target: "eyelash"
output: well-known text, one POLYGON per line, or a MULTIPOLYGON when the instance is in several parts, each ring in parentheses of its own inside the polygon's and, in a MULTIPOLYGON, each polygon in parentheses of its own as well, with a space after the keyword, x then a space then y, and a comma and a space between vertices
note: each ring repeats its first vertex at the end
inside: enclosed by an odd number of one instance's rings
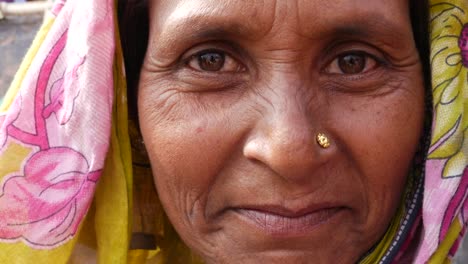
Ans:
MULTIPOLYGON (((346 81, 351 83, 357 81, 366 79, 375 74, 379 74, 378 68, 389 66, 387 62, 382 56, 376 55, 372 52, 369 52, 363 49, 359 49, 355 48, 355 49, 342 50, 337 52, 332 52, 332 59, 327 62, 325 67, 322 68, 321 72, 329 75, 333 75, 336 81, 346 81), (339 69, 338 59, 351 55, 354 56, 361 56, 365 59, 364 63, 365 63, 363 71, 356 73, 334 72, 329 70, 334 68, 339 69), (370 62, 371 67, 368 67, 370 62)), ((226 76, 230 76, 235 79, 236 74, 243 73, 248 71, 248 67, 241 63, 237 58, 233 56, 223 48, 206 48, 208 49, 203 49, 196 52, 182 60, 183 66, 194 72, 196 72, 199 77, 204 76, 211 76, 215 78, 220 75, 226 76), (223 68, 225 68, 225 62, 229 63, 228 70, 211 71, 203 70, 200 66, 200 59, 202 56, 210 53, 217 54, 221 56, 224 60, 223 68)))
POLYGON ((383 65, 382 61, 374 56, 362 51, 346 51, 348 52, 341 53, 335 56, 331 62, 326 65, 324 72, 329 74, 336 75, 344 75, 348 76, 355 75, 360 75, 365 74, 383 65), (349 56, 356 56, 360 57, 364 59, 363 64, 364 62, 363 69, 358 73, 352 74, 354 73, 337 72, 336 69, 343 71, 342 70, 340 64, 340 59, 344 59, 349 56), (333 68, 336 70, 333 73, 333 68))

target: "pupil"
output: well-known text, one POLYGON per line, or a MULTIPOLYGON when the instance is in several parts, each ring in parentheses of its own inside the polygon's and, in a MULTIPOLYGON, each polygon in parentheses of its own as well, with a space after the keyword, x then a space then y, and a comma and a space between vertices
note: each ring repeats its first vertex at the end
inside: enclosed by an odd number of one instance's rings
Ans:
POLYGON ((217 71, 221 70, 224 65, 225 59, 225 58, 224 54, 217 53, 213 52, 209 53, 207 53, 200 55, 198 59, 200 68, 205 71, 217 71))
POLYGON ((365 59, 364 55, 352 54, 348 54, 350 55, 346 55, 339 58, 339 66, 341 71, 346 74, 355 74, 360 73, 364 70, 366 62, 365 59))

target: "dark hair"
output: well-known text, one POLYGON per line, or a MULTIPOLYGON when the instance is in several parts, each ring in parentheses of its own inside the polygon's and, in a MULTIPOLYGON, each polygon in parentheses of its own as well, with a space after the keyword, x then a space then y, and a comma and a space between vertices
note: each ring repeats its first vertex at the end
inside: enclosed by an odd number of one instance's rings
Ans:
MULTIPOLYGON (((430 53, 430 47, 429 24, 429 0, 410 0, 410 15, 412 26, 413 34, 421 62, 423 70, 426 92, 428 94, 427 98, 431 99, 432 90, 431 87, 431 76, 430 53)), ((428 100, 425 106, 431 109, 432 105, 432 100, 428 100)))
MULTIPOLYGON (((120 0, 118 6, 119 24, 125 64, 128 88, 128 92, 129 112, 131 116, 137 118, 137 90, 140 74, 140 72, 147 49, 149 30, 148 0, 120 0)), ((409 0, 410 14, 413 32, 416 44, 423 67, 423 72, 427 89, 430 89, 430 72, 429 49, 429 5, 428 0, 409 0)))
POLYGON ((149 34, 149 25, 148 2, 147 0, 118 0, 118 6, 119 28, 120 29, 121 41, 124 58, 128 91, 129 116, 137 121, 137 98, 138 84, 140 76, 140 72, 147 49, 149 34))

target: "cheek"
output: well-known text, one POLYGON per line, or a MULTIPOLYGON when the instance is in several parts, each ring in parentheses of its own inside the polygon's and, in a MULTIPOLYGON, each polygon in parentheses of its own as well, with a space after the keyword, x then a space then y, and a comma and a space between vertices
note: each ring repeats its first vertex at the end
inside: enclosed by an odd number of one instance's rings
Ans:
POLYGON ((337 110, 331 118, 334 124, 330 126, 337 139, 343 154, 342 158, 352 164, 357 176, 353 180, 359 183, 364 201, 359 207, 362 219, 369 225, 382 226, 379 228, 386 228, 386 224, 381 219, 391 219, 400 201, 410 166, 421 139, 424 116, 424 97, 422 81, 417 81, 403 83, 394 91, 383 96, 370 98, 366 97, 350 99, 345 97, 337 99, 336 104, 332 106, 337 110), (346 99, 346 103, 340 101, 346 99))
POLYGON ((191 214, 204 213, 207 199, 210 194, 211 187, 227 159, 231 158, 235 148, 238 136, 241 132, 229 124, 236 121, 236 116, 225 114, 233 109, 228 108, 218 111, 204 112, 198 108, 196 102, 183 95, 161 100, 164 96, 142 86, 139 97, 139 115, 141 130, 148 152, 158 193, 168 215, 175 226, 179 230, 189 228, 187 224, 195 217, 191 214))

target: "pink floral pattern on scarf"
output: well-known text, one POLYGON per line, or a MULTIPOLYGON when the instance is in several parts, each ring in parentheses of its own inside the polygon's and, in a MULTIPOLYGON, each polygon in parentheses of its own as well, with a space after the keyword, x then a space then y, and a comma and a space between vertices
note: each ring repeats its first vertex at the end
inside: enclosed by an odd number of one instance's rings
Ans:
POLYGON ((43 248, 54 248, 74 237, 92 201, 96 185, 104 166, 105 158, 109 144, 113 94, 113 77, 112 72, 114 45, 112 1, 69 0, 57 2, 52 11, 58 16, 38 54, 32 64, 13 103, 6 113, 0 114, 0 155, 14 144, 31 149, 32 153, 20 165, 21 170, 7 175, 0 175, 0 239, 4 242, 14 242, 21 240, 32 247, 43 248), (69 35, 69 30, 75 34, 69 35))
POLYGON ((430 8, 431 14, 431 50, 433 103, 434 107, 432 137, 426 167, 423 208, 422 214, 423 226, 422 238, 416 254, 415 263, 443 263, 452 258, 457 250, 466 230, 468 205, 466 201, 468 193, 468 140, 468 73, 467 61, 468 43, 468 6, 466 0, 432 0, 430 8))

